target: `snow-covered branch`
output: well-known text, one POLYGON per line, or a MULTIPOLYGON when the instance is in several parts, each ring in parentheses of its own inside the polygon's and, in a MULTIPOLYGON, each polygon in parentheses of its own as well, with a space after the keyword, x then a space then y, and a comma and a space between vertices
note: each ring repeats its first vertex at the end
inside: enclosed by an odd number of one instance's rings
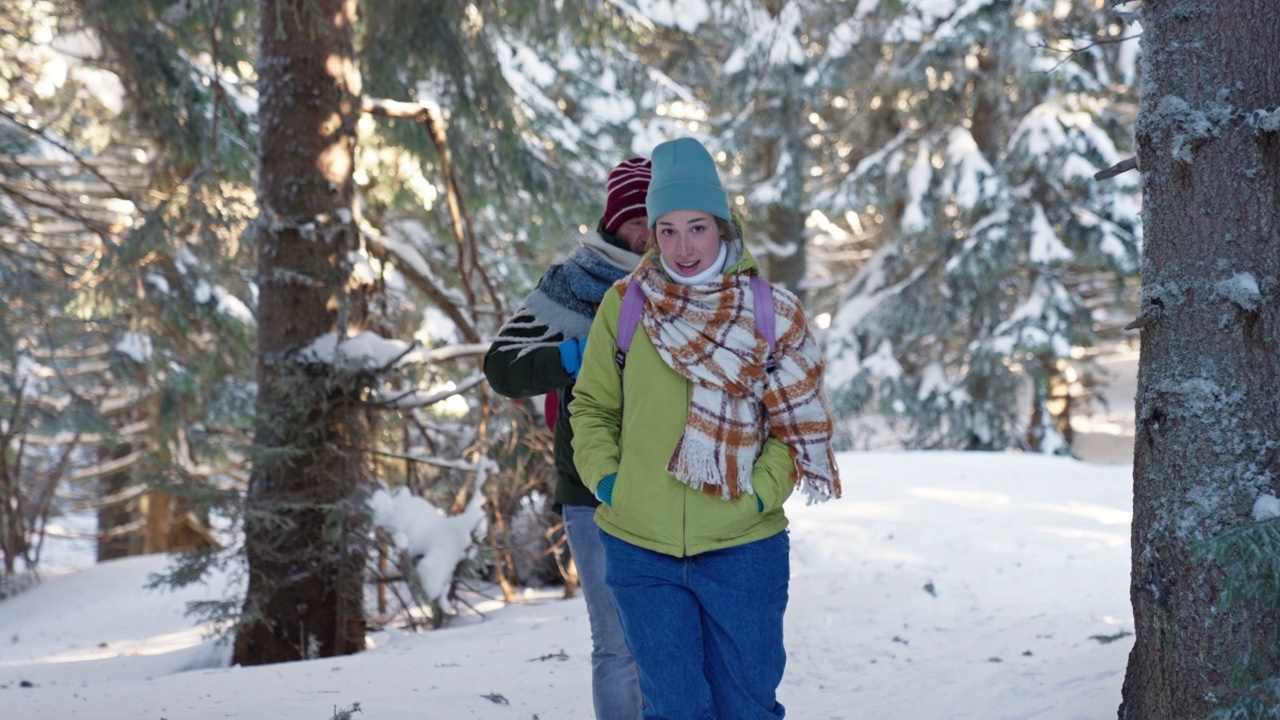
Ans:
POLYGON ((454 396, 459 395, 471 389, 485 380, 482 373, 477 371, 447 388, 428 394, 423 394, 419 389, 410 389, 398 393, 381 392, 384 403, 399 408, 415 408, 431 406, 454 396))
POLYGON ((369 500, 376 526, 386 531, 397 548, 411 558, 417 558, 413 568, 427 601, 438 604, 446 613, 452 606, 448 593, 456 568, 475 551, 475 534, 483 531, 485 519, 483 507, 485 496, 481 491, 491 472, 497 470, 497 464, 487 458, 482 458, 475 463, 457 464, 451 466, 475 472, 469 499, 462 513, 450 517, 420 496, 413 495, 407 487, 400 487, 393 491, 377 490, 369 500))
MULTIPOLYGON (((141 459, 147 455, 150 451, 138 450, 120 458, 116 458, 78 470, 70 475, 68 479, 75 482, 96 478, 117 473, 132 467, 141 459)), ((108 498, 104 498, 100 502, 105 505, 128 498, 122 498, 108 502, 108 498)), ((140 494, 144 488, 134 494, 140 494)))
MULTIPOLYGON (((46 447, 78 443, 88 445, 95 445, 108 440, 108 436, 100 433, 90 434, 79 434, 72 432, 63 432, 53 435, 27 434, 24 439, 28 445, 46 447)), ((126 439, 137 437, 149 430, 151 424, 147 421, 140 421, 124 426, 118 430, 118 435, 126 439)))

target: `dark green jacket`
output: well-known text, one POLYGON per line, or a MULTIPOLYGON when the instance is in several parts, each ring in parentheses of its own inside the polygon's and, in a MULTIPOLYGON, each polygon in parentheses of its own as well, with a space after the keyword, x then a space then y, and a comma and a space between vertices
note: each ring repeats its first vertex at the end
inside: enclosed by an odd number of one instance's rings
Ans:
POLYGON ((555 502, 557 506, 565 504, 595 506, 600 503, 583 484, 573 463, 572 426, 568 420, 567 399, 572 391, 573 378, 561 367, 559 350, 554 347, 535 349, 518 358, 509 343, 499 336, 485 356, 484 371, 490 385, 499 394, 510 397, 532 397, 556 390, 560 399, 557 421, 553 431, 553 450, 556 473, 555 502))
MULTIPOLYGON (((507 397, 528 398, 554 391, 559 394, 558 417, 553 433, 553 453, 557 479, 554 498, 557 512, 563 504, 597 507, 599 502, 591 491, 584 486, 573 461, 573 430, 569 418, 568 402, 572 397, 573 379, 561 366, 559 349, 553 346, 535 348, 518 357, 519 344, 511 342, 518 337, 538 337, 546 332, 545 325, 528 329, 505 330, 494 341, 484 359, 484 373, 494 391, 507 397)), ((607 243, 624 249, 623 243, 598 226, 597 232, 607 243)), ((550 341, 557 343, 567 338, 558 334, 550 341)), ((511 321, 532 320, 530 316, 523 318, 517 316, 511 321)))

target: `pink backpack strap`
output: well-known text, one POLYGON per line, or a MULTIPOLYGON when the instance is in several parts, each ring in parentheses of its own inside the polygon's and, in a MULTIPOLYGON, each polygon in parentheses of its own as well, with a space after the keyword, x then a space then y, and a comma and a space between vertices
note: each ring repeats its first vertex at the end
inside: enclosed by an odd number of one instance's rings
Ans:
POLYGON ((645 299, 639 283, 633 279, 629 284, 623 299, 618 321, 615 359, 620 371, 625 365, 625 358, 628 353, 644 307, 645 299))
POLYGON ((777 367, 775 356, 776 344, 776 319, 772 299, 772 287, 763 277, 753 274, 750 278, 750 284, 753 294, 753 306, 756 326, 766 340, 768 347, 768 354, 765 367, 766 371, 772 373, 777 367))

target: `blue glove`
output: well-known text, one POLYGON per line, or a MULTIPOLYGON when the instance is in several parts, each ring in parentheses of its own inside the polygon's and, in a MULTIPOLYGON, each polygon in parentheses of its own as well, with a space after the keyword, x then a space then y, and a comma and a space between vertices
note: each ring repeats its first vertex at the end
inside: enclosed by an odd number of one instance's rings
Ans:
POLYGON ((616 478, 616 473, 611 473, 600 480, 595 493, 597 499, 607 506, 612 507, 612 494, 616 478))
POLYGON ((569 338, 558 345, 561 366, 570 376, 576 380, 582 363, 583 351, 586 342, 585 338, 569 338))

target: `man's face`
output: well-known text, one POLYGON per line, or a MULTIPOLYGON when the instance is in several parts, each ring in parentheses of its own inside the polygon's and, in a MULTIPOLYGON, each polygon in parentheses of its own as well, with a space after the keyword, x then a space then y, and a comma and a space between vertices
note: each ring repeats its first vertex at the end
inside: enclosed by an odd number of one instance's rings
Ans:
POLYGON ((635 253, 639 254, 643 252, 647 243, 649 235, 647 216, 640 216, 626 221, 618 227, 614 234, 618 239, 622 241, 635 253))

